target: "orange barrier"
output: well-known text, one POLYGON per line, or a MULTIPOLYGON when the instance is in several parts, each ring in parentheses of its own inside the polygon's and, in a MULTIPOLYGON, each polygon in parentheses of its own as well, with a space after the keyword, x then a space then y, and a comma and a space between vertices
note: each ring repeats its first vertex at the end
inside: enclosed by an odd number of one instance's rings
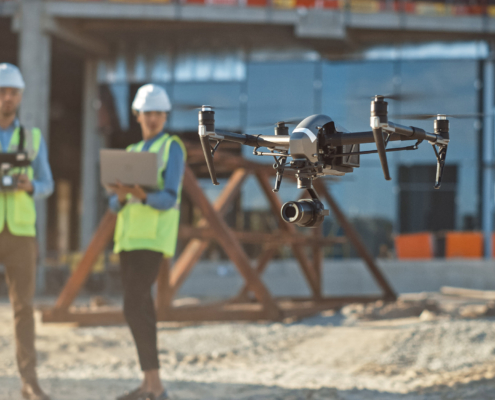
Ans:
POLYGON ((315 8, 335 9, 339 9, 340 7, 339 0, 317 0, 315 4, 315 8))
POLYGON ((412 234, 403 234, 395 236, 395 248, 398 259, 432 259, 434 255, 433 235, 430 233, 414 233, 412 234))
POLYGON ((445 258, 479 258, 483 257, 483 234, 480 232, 447 232, 445 239, 445 258))

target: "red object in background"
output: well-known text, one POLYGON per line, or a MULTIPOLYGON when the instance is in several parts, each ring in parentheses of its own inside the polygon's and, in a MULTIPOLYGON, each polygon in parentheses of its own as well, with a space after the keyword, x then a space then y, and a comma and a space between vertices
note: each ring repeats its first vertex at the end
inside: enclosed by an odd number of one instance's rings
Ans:
POLYGON ((480 232, 447 232, 445 239, 445 258, 483 258, 483 234, 480 232))
POLYGON ((465 5, 465 10, 466 14, 475 15, 481 15, 486 14, 487 10, 487 6, 485 5, 467 5, 466 7, 465 5))
POLYGON ((434 257, 433 236, 431 233, 414 233, 412 234, 403 234, 395 236, 395 248, 398 259, 431 259, 434 257))
POLYGON ((296 0, 296 8, 314 8, 315 6, 316 0, 296 0))
MULTIPOLYGON (((412 1, 407 1, 396 0, 393 4, 393 11, 397 12, 414 13, 415 11, 415 3, 412 1)), ((386 7, 386 2, 382 2, 382 7, 386 7)))
POLYGON ((316 6, 319 8, 334 9, 339 9, 340 7, 339 0, 317 0, 316 2, 316 6))
POLYGON ((205 0, 182 0, 183 4, 205 4, 205 0))

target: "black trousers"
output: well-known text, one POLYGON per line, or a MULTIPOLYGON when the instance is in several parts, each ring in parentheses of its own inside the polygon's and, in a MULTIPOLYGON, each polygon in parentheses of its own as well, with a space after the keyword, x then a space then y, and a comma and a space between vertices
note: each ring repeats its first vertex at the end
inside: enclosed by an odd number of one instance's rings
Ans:
POLYGON ((151 288, 157 277, 161 263, 163 259, 163 254, 158 252, 147 250, 136 250, 132 251, 122 251, 120 254, 120 260, 123 286, 124 290, 124 316, 131 330, 136 346, 142 371, 152 370, 159 368, 157 345, 157 339, 156 316, 154 304, 151 292, 151 288))

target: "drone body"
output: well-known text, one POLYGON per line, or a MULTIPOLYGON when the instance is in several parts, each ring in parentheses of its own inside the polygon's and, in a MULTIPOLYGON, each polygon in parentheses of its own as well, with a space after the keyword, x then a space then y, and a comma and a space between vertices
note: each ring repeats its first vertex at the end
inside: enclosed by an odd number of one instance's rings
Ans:
POLYGON ((203 106, 199 112, 199 124, 198 131, 210 174, 214 184, 218 185, 213 162, 213 156, 220 143, 225 140, 235 142, 254 147, 253 154, 260 156, 272 156, 275 160, 274 169, 276 170, 275 193, 279 190, 285 170, 292 170, 295 174, 298 189, 307 189, 312 199, 284 203, 280 214, 285 221, 307 227, 318 226, 328 214, 312 185, 313 180, 323 176, 341 176, 351 172, 360 165, 360 155, 378 153, 381 163, 385 179, 390 181, 386 152, 395 151, 416 150, 419 144, 425 140, 433 146, 437 160, 437 173, 435 188, 440 188, 441 181, 449 139, 449 122, 445 115, 438 115, 434 123, 434 133, 429 133, 419 128, 401 125, 388 121, 387 103, 384 96, 375 96, 371 104, 371 112, 370 125, 373 130, 366 132, 343 132, 338 130, 333 120, 328 116, 319 114, 310 116, 301 121, 290 134, 285 122, 277 122, 274 135, 248 135, 219 130, 215 130, 214 112, 210 106, 203 106), (390 141, 408 141, 409 139, 417 142, 413 145, 397 148, 385 149, 390 141), (376 143, 377 150, 359 151, 362 143, 376 143), (210 139, 218 142, 213 149, 210 144, 210 139), (264 147, 269 151, 258 151, 264 147))

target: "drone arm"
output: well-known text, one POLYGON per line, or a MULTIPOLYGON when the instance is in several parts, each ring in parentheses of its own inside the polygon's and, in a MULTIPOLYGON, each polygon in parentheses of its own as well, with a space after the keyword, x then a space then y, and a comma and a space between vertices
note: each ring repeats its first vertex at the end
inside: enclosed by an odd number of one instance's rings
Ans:
POLYGON ((423 129, 411 126, 407 126, 399 124, 389 121, 388 126, 383 129, 391 133, 395 133, 402 136, 405 136, 406 138, 401 140, 426 140, 430 142, 436 142, 442 139, 439 135, 426 132, 423 129))
MULTIPOLYGON (((394 133, 388 132, 390 133, 389 142, 395 141, 416 140, 426 140, 432 143, 440 143, 444 142, 446 138, 441 135, 426 132, 420 128, 410 127, 405 127, 394 123, 394 126, 399 126, 402 128, 409 128, 407 129, 396 129, 394 133)), ((372 143, 376 142, 372 131, 363 131, 365 132, 341 133, 337 133, 325 136, 325 145, 330 146, 338 146, 359 144, 372 143)))
MULTIPOLYGON (((375 143, 374 137, 372 131, 363 131, 365 132, 341 133, 337 133, 325 136, 325 145, 334 147, 339 146, 370 143, 375 143)), ((389 141, 395 141, 410 140, 396 133, 390 135, 389 141)))
POLYGON ((280 150, 289 150, 290 136, 255 135, 244 134, 240 133, 231 132, 224 130, 216 129, 215 131, 209 132, 205 132, 205 136, 206 136, 213 140, 224 141, 222 140, 238 143, 256 148, 263 147, 280 150))

